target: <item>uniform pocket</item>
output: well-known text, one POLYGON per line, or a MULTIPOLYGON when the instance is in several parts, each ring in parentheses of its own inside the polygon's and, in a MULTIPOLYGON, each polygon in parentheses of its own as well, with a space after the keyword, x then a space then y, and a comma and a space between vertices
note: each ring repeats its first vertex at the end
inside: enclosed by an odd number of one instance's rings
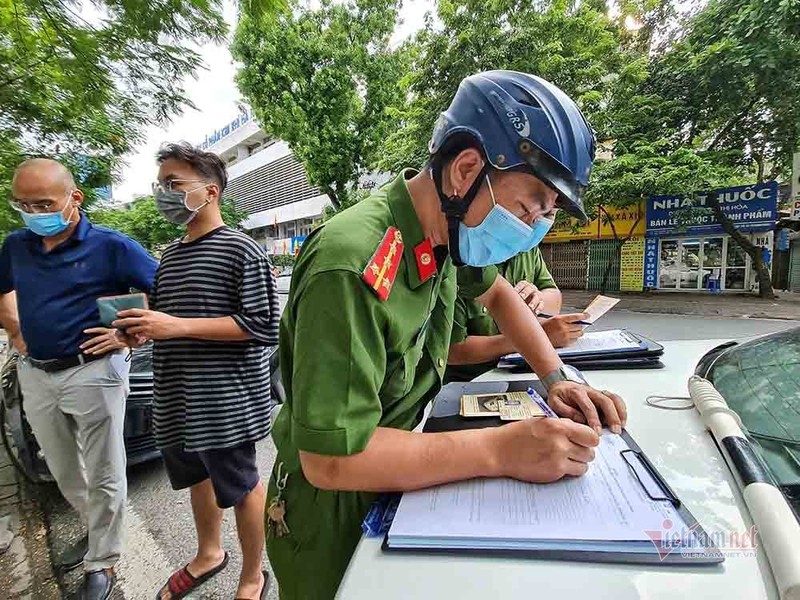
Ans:
POLYGON ((383 395, 393 399, 399 399, 406 395, 410 390, 414 382, 417 367, 422 355, 424 343, 424 338, 416 344, 408 348, 396 365, 393 371, 386 381, 383 387, 383 395))

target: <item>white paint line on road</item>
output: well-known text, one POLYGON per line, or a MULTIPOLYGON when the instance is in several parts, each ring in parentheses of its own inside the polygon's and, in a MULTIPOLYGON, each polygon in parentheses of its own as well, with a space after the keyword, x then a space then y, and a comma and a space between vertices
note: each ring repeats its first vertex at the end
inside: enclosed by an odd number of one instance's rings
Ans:
POLYGON ((126 600, 149 600, 155 597, 158 591, 170 576, 173 571, 166 556, 162 551, 155 539, 150 533, 145 524, 133 508, 129 505, 127 509, 127 533, 125 547, 122 558, 116 569, 120 588, 126 600))

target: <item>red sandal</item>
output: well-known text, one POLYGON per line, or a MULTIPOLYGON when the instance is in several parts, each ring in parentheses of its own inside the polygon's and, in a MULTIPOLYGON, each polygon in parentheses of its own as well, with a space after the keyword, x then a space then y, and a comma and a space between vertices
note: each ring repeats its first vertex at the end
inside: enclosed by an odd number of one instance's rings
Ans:
POLYGON ((197 577, 193 576, 188 570, 188 564, 184 567, 174 572, 169 578, 167 582, 159 591, 155 600, 161 600, 164 591, 170 592, 170 600, 178 600, 183 598, 223 570, 227 565, 229 561, 229 557, 226 551, 224 557, 220 564, 203 574, 197 577))

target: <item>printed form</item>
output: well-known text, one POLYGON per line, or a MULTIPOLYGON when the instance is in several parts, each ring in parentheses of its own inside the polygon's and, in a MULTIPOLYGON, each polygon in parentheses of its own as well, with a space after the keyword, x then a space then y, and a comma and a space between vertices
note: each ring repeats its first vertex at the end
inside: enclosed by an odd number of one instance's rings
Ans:
POLYGON ((627 455, 643 483, 638 481, 631 468, 620 452, 629 448, 627 443, 619 436, 604 432, 594 460, 585 476, 577 478, 567 478, 551 484, 531 484, 509 479, 475 479, 404 494, 389 534, 391 544, 405 540, 491 540, 502 542, 533 540, 570 541, 650 541, 646 531, 661 530, 666 518, 677 527, 684 526, 683 519, 670 502, 651 500, 645 492, 645 486, 653 497, 661 497, 660 487, 632 452, 627 455))

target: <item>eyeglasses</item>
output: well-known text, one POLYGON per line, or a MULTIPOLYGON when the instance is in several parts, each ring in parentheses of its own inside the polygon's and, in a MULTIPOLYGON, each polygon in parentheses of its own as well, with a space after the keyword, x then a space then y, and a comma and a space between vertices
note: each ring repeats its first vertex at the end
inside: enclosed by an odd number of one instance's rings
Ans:
MULTIPOLYGON (((13 198, 8 202, 12 208, 18 212, 33 213, 42 213, 57 212, 53 209, 58 203, 52 200, 43 200, 21 201, 13 198)), ((68 193, 67 198, 71 196, 74 190, 68 193)))
MULTIPOLYGON (((154 193, 159 190, 161 191, 168 192, 176 191, 174 188, 174 184, 191 183, 201 183, 204 181, 200 179, 189 180, 191 179, 170 179, 165 181, 156 181, 152 183, 152 189, 154 193)), ((184 191, 182 190, 176 190, 179 191, 184 191)))

